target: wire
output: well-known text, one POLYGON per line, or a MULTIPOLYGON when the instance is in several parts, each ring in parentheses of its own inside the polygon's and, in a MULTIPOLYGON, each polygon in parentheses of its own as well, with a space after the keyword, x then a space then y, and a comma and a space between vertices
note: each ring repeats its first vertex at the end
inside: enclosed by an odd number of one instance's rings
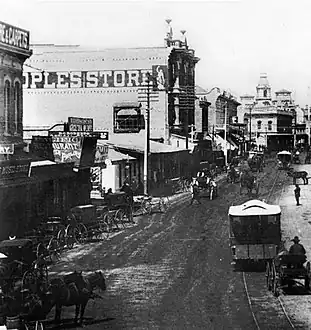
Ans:
POLYGON ((45 71, 39 68, 37 68, 28 64, 24 63, 24 66, 30 67, 31 68, 42 72, 43 74, 45 71))

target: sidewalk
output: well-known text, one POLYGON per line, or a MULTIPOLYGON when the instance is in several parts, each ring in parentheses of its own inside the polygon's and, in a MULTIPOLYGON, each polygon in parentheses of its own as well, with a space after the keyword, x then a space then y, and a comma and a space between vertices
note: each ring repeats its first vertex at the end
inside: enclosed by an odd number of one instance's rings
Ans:
MULTIPOLYGON (((281 216, 281 221, 282 239, 284 242, 284 247, 288 250, 293 243, 291 240, 296 234, 300 239, 306 250, 308 260, 311 261, 311 179, 309 179, 309 184, 303 186, 302 179, 298 179, 297 182, 301 189, 300 206, 296 206, 296 201, 294 195, 294 191, 295 187, 292 183, 292 178, 289 177, 283 188, 283 190, 279 196, 273 202, 280 205, 282 213, 281 216)), ((295 293, 282 296, 282 301, 286 310, 292 319, 302 322, 307 325, 307 329, 311 329, 311 295, 295 293)), ((307 176, 311 176, 311 165, 307 164, 293 166, 296 171, 307 171, 309 175, 307 176)), ((304 283, 303 279, 300 283, 304 283)))

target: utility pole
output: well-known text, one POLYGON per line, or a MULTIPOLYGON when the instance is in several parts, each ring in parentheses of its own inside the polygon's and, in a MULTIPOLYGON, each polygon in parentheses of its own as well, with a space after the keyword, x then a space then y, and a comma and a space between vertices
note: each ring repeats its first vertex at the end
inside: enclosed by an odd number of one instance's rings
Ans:
POLYGON ((144 195, 148 195, 148 161, 150 149, 150 75, 151 74, 147 73, 147 104, 145 118, 145 138, 144 159, 144 171, 143 175, 144 179, 144 195))
POLYGON ((249 129, 249 142, 250 140, 249 150, 251 150, 252 133, 252 129, 251 131, 252 125, 251 120, 251 116, 252 104, 249 109, 249 126, 250 124, 249 129))
POLYGON ((226 100, 225 107, 225 111, 224 126, 225 126, 224 129, 224 134, 225 146, 224 150, 225 162, 225 166, 227 166, 227 155, 228 157, 227 152, 227 113, 228 107, 228 103, 226 100))

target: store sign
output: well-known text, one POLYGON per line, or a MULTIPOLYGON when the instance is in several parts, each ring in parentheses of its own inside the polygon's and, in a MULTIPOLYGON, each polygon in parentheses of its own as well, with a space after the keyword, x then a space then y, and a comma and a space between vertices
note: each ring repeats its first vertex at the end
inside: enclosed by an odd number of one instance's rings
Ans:
POLYGON ((31 161, 29 160, 18 160, 14 161, 5 161, 0 163, 0 179, 13 179, 27 177, 29 176, 30 167, 31 161))
POLYGON ((153 74, 154 73, 157 78, 159 89, 166 85, 167 77, 167 67, 162 65, 157 65, 149 69, 117 70, 87 71, 67 71, 51 72, 47 71, 39 72, 24 72, 24 88, 31 89, 52 89, 97 88, 129 87, 147 86, 147 73, 153 74))
POLYGON ((14 154, 14 144, 0 144, 0 154, 4 155, 9 154, 14 154))
POLYGON ((92 132, 93 130, 93 119, 91 118, 70 117, 69 117, 68 118, 69 131, 72 132, 92 132))
POLYGON ((29 50, 29 32, 25 30, 16 27, 3 22, 0 22, 0 44, 3 44, 15 47, 24 50, 29 50))

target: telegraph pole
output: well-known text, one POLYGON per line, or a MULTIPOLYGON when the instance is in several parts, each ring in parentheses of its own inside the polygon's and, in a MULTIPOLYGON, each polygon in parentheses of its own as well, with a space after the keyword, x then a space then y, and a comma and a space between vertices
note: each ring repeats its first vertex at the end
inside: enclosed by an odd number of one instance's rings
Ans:
POLYGON ((228 157, 227 152, 227 114, 228 106, 228 102, 226 101, 225 107, 225 111, 224 126, 225 124, 224 130, 224 134, 225 146, 224 150, 225 162, 225 166, 227 166, 227 155, 228 157))
POLYGON ((251 150, 252 133, 252 129, 251 131, 252 125, 251 120, 251 116, 252 104, 249 109, 249 123, 250 127, 249 128, 249 142, 250 140, 249 150, 251 150))
POLYGON ((144 195, 148 195, 148 158, 150 150, 150 75, 151 74, 147 73, 147 104, 145 118, 145 138, 144 159, 144 195))

